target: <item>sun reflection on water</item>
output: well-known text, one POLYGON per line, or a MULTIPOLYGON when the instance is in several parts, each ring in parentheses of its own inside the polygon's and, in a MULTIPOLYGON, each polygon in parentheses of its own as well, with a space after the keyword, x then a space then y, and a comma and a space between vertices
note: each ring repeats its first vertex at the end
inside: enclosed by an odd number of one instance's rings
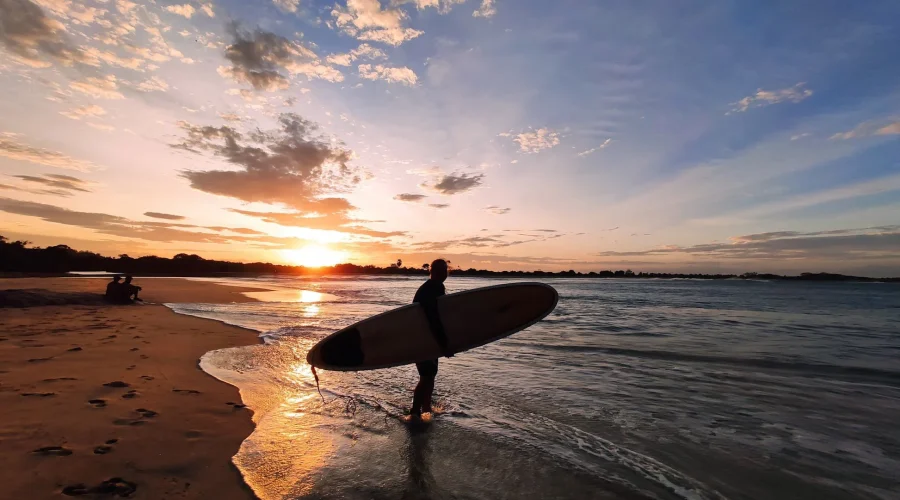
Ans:
POLYGON ((323 294, 319 292, 308 290, 300 290, 298 298, 295 302, 307 303, 321 302, 323 298, 323 294))

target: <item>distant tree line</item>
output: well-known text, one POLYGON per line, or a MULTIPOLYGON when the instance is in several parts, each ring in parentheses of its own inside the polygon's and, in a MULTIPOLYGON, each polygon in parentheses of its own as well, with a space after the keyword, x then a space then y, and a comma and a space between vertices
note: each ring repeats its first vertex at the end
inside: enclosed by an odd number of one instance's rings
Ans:
MULTIPOLYGON (((92 252, 75 250, 65 244, 38 248, 25 241, 11 241, 0 235, 0 272, 23 274, 62 274, 75 271, 90 272, 109 272, 139 275, 192 276, 261 275, 265 274, 288 275, 428 275, 429 263, 416 267, 404 267, 400 259, 386 267, 345 263, 329 267, 312 268, 259 262, 250 263, 209 260, 194 254, 180 253, 171 258, 148 256, 133 258, 124 253, 114 258, 92 252)), ((634 272, 630 270, 578 272, 572 270, 556 272, 540 271, 496 271, 453 268, 452 273, 457 276, 492 277, 621 278, 694 279, 743 279, 809 281, 865 281, 900 282, 900 278, 868 278, 825 273, 804 273, 798 276, 785 276, 770 274, 750 273, 740 274, 660 273, 634 272)))

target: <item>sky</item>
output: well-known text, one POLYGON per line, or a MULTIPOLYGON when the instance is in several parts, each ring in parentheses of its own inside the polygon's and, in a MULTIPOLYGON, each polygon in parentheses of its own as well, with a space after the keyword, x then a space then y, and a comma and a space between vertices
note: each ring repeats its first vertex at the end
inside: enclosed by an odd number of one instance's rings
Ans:
POLYGON ((62 244, 111 255, 196 253, 208 258, 313 265, 344 263, 387 265, 399 259, 415 267, 441 256, 461 268, 699 272, 838 272, 874 276, 900 276, 900 3, 894 0, 727 1, 339 0, 205 0, 188 2, 111 0, 0 0, 0 235, 44 245, 62 244))

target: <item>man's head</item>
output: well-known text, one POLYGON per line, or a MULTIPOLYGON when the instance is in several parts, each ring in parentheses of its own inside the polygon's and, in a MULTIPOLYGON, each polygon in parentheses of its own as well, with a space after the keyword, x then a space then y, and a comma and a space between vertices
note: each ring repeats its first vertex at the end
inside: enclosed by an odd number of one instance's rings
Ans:
POLYGON ((125 281, 125 283, 129 283, 130 284, 132 282, 133 278, 132 276, 126 276, 125 281))
POLYGON ((113 277, 113 281, 117 283, 122 279, 122 276, 118 275, 116 275, 113 277))
POLYGON ((445 281, 448 276, 448 265, 446 261, 442 259, 436 259, 431 263, 430 268, 430 273, 431 279, 436 281, 441 282, 445 281))

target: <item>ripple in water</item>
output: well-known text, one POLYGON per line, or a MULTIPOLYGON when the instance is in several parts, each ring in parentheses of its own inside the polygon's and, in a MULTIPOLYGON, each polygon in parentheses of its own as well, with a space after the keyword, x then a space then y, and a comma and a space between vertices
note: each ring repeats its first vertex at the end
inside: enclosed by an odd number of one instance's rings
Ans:
MULTIPOLYGON (((219 320, 263 332, 264 344, 209 352, 201 361, 203 369, 240 389, 243 401, 254 410, 255 429, 233 460, 261 498, 898 498, 900 474, 900 385, 895 356, 900 346, 900 289, 894 286, 681 281, 551 280, 561 295, 558 310, 543 322, 510 338, 442 361, 436 390, 438 413, 427 428, 412 428, 402 420, 416 379, 413 367, 357 373, 320 372, 322 398, 305 361, 306 350, 322 337, 352 322, 407 303, 420 281, 406 278, 299 278, 261 282, 280 290, 260 303, 216 305, 170 305, 175 311, 219 320)), ((500 280, 450 278, 448 292, 493 284, 500 280)))

